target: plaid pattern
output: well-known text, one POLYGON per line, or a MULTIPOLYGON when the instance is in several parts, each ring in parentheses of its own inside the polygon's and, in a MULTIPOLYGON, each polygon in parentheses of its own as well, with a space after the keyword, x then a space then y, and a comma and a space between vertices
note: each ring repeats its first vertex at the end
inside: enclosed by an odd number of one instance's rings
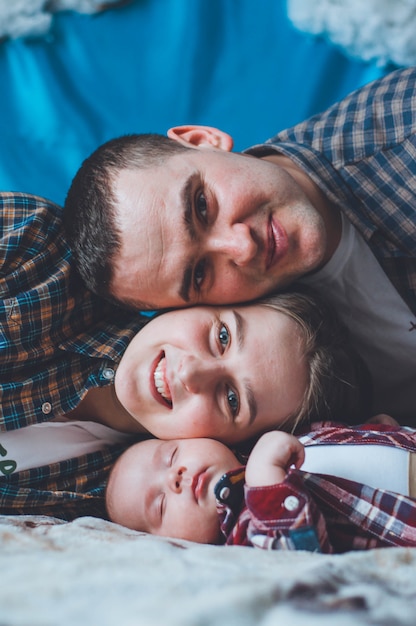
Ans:
POLYGON ((144 324, 140 314, 129 312, 96 298, 83 287, 71 267, 71 256, 62 232, 60 207, 42 198, 18 193, 0 193, 0 234, 1 238, 0 275, 0 430, 11 430, 42 421, 67 413, 77 405, 88 388, 111 384, 104 374, 107 367, 114 369, 130 340, 144 324))
POLYGON ((104 491, 108 474, 115 460, 127 446, 119 444, 107 447, 100 451, 48 465, 0 477, 0 514, 30 514, 49 515, 67 520, 71 520, 79 516, 88 515, 106 518, 104 491))
POLYGON ((340 208, 363 236, 388 276, 411 310, 416 314, 416 132, 416 68, 396 71, 356 91, 323 113, 278 134, 263 145, 253 147, 247 151, 258 156, 275 150, 287 156, 310 176, 332 202, 340 208))
MULTIPOLYGON (((263 488, 245 488, 245 505, 242 510, 230 512, 228 507, 221 503, 217 505, 227 545, 241 545, 254 546, 266 549, 310 549, 327 553, 369 549, 378 547, 399 546, 416 547, 416 500, 390 492, 372 488, 356 482, 327 475, 291 470, 285 481, 277 485, 263 488), (290 499, 298 504, 292 509, 286 505, 290 499)), ((304 445, 336 444, 341 445, 350 443, 361 445, 374 443, 416 452, 416 431, 409 429, 393 429, 387 426, 369 425, 359 428, 339 427, 329 424, 315 424, 315 430, 300 438, 304 445)))

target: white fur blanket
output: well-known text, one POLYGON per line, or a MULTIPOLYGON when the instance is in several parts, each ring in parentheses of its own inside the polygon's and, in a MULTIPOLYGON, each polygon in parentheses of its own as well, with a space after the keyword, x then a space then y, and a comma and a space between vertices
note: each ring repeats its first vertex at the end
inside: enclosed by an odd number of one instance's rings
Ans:
POLYGON ((0 623, 9 626, 190 626, 300 626, 361 626, 413 626, 416 622, 416 549, 386 549, 332 556, 307 553, 266 552, 250 548, 206 546, 158 538, 127 530, 103 520, 87 517, 68 523, 45 517, 23 517, 0 516, 0 623))
POLYGON ((381 66, 390 62, 400 66, 416 65, 416 0, 287 0, 288 14, 295 26, 304 31, 324 36, 340 46, 348 53, 364 60, 377 60, 381 66))
POLYGON ((53 14, 59 11, 70 10, 77 11, 83 13, 94 13, 105 9, 117 4, 125 3, 125 0, 29 0, 0 0, 0 40, 9 37, 15 38, 28 36, 33 37, 43 35, 49 31, 52 22, 53 14))

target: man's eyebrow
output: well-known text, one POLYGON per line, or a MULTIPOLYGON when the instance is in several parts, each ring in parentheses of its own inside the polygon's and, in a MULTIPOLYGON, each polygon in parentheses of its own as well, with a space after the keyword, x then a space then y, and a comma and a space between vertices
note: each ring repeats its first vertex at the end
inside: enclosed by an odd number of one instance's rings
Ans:
MULTIPOLYGON (((249 408, 249 425, 252 425, 257 415, 257 405, 255 397, 249 381, 244 380, 244 386, 248 404, 249 408)), ((246 324, 244 318, 235 310, 232 311, 235 319, 237 339, 238 349, 240 352, 244 347, 246 328, 246 324)))
MULTIPOLYGON (((190 239, 192 242, 196 240, 196 233, 193 220, 193 203, 192 190, 194 185, 195 171, 187 179, 180 193, 181 201, 181 205, 183 208, 183 223, 190 239)), ((191 286, 194 262, 190 262, 185 268, 179 292, 180 297, 186 302, 189 302, 190 298, 189 294, 191 286)))
POLYGON ((251 426, 254 422, 257 415, 257 405, 255 397, 253 391, 249 382, 245 379, 244 383, 249 409, 249 425, 251 426))
POLYGON ((179 292, 180 297, 186 302, 188 303, 190 299, 189 295, 192 279, 193 270, 192 265, 188 265, 185 269, 181 285, 179 292))
POLYGON ((192 242, 196 240, 196 233, 194 228, 193 219, 193 196, 192 192, 196 173, 192 172, 185 182, 182 189, 180 194, 181 198, 181 205, 183 208, 183 219, 185 227, 192 242))

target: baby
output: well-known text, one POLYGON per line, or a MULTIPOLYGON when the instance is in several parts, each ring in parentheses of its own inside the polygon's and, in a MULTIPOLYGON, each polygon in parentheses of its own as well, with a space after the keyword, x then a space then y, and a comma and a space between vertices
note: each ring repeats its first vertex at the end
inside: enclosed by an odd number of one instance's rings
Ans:
POLYGON ((416 431, 383 424, 368 424, 355 428, 327 422, 315 425, 314 430, 299 438, 280 431, 272 431, 263 435, 255 445, 244 468, 233 452, 222 443, 209 439, 165 440, 149 439, 133 445, 117 461, 110 475, 106 493, 107 510, 111 520, 136 530, 203 543, 221 543, 254 546, 270 549, 300 549, 330 553, 387 546, 416 546, 416 492, 413 475, 416 446, 416 431))

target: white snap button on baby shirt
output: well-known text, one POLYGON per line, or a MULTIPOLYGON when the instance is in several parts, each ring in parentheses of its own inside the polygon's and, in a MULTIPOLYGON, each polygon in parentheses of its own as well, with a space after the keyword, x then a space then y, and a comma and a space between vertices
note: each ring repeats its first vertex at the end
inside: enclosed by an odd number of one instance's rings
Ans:
POLYGON ((296 510, 299 506, 299 499, 295 496, 288 496, 284 501, 283 505, 288 511, 292 511, 296 510))

